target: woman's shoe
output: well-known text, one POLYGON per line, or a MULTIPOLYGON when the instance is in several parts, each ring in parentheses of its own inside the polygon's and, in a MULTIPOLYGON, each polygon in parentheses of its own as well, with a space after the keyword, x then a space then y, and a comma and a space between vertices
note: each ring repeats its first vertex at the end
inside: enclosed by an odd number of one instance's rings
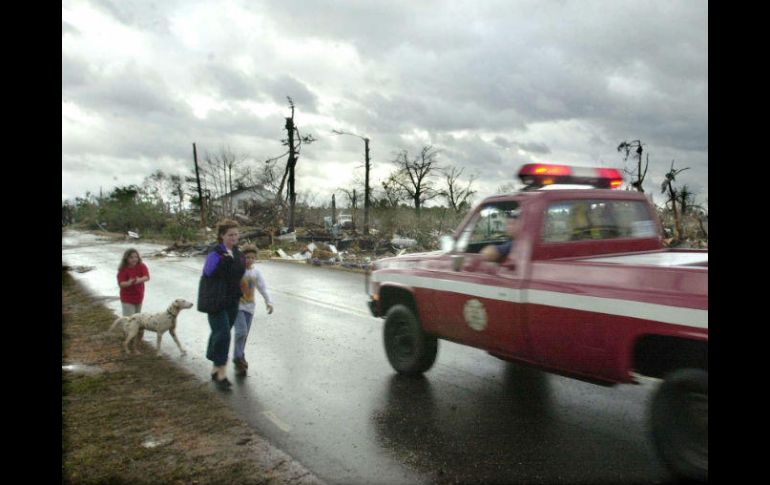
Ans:
POLYGON ((216 385, 219 390, 229 390, 232 386, 231 382, 225 377, 226 378, 224 378, 220 380, 216 379, 214 380, 216 385))

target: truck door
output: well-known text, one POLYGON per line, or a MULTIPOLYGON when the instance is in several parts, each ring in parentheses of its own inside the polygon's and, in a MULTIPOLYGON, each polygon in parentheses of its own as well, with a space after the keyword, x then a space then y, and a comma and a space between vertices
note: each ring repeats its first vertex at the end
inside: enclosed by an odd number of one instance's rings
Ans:
POLYGON ((492 244, 500 244, 510 240, 505 232, 507 211, 518 210, 518 203, 514 201, 504 201, 485 205, 479 208, 474 216, 463 229, 454 244, 454 250, 435 269, 434 275, 439 289, 435 294, 434 306, 436 313, 429 330, 445 338, 488 350, 496 350, 508 353, 523 353, 527 347, 521 319, 522 306, 521 299, 522 277, 519 268, 483 261, 479 253, 483 247, 492 244))
MULTIPOLYGON (((545 365, 585 374, 601 375, 615 369, 614 354, 608 350, 614 332, 620 332, 619 318, 593 311, 584 298, 598 291, 617 291, 629 282, 622 280, 597 280, 574 265, 556 260, 534 261, 528 295, 528 329, 535 359, 545 365)), ((632 239, 654 233, 647 204, 643 201, 575 199, 551 202, 544 212, 544 221, 539 243, 541 252, 549 251, 553 255, 578 255, 585 251, 612 252, 612 242, 632 239)))

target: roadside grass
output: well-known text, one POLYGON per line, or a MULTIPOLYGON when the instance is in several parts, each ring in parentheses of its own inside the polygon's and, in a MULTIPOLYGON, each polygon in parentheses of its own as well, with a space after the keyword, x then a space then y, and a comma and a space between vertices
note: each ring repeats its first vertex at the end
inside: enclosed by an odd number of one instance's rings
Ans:
POLYGON ((126 483, 269 484, 285 482, 280 475, 260 465, 260 438, 236 415, 210 386, 178 368, 161 356, 156 356, 151 346, 142 341, 142 355, 127 356, 122 353, 120 335, 106 333, 116 316, 96 300, 66 272, 62 272, 62 473, 64 484, 121 484, 126 483))

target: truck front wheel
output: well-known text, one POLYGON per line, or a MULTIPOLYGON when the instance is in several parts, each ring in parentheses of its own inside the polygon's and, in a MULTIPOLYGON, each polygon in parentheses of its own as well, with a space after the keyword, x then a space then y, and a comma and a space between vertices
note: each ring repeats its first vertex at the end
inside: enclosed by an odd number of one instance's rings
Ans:
POLYGON ((398 373, 408 375, 418 375, 428 370, 434 363, 437 353, 437 338, 424 332, 417 317, 409 307, 399 304, 391 307, 387 313, 384 326, 384 344, 387 357, 391 365, 398 373))
POLYGON ((707 370, 688 368, 674 371, 667 375, 653 397, 651 408, 651 429, 655 445, 662 459, 677 478, 707 483, 708 477, 708 375, 707 370))

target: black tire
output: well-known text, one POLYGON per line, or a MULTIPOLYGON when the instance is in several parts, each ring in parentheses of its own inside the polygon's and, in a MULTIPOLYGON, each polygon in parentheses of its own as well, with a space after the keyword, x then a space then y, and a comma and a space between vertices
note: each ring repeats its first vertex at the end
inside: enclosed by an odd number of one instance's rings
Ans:
POLYGON ((708 374, 707 370, 687 368, 674 371, 665 376, 664 381, 654 394, 651 407, 651 428, 653 440, 661 458, 675 477, 681 480, 706 483, 708 479, 708 374))
POLYGON ((391 307, 387 313, 384 326, 384 344, 387 357, 391 365, 398 373, 406 375, 419 375, 430 369, 435 361, 437 353, 438 343, 437 338, 424 332, 417 317, 409 307, 399 304, 391 307))

